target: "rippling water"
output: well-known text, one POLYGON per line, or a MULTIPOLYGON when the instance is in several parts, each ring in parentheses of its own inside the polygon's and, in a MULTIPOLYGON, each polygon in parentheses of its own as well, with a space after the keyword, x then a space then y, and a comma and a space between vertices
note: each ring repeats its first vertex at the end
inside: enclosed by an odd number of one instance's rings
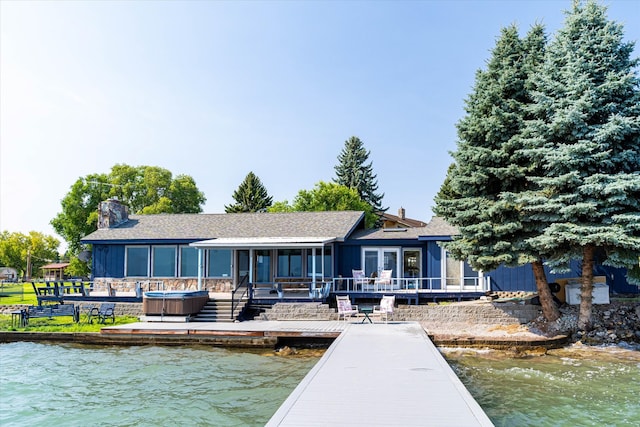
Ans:
POLYGON ((318 357, 268 357, 259 353, 207 347, 107 347, 28 343, 0 344, 0 425, 4 427, 15 426, 85 426, 90 425, 111 426, 263 426, 300 381, 317 361, 318 357))
POLYGON ((512 358, 498 352, 458 351, 445 351, 445 355, 460 378, 496 426, 554 426, 624 426, 635 427, 640 426, 640 352, 611 348, 582 348, 554 351, 549 355, 529 358, 512 358))
MULTIPOLYGON (((271 351, 258 352, 194 346, 168 347, 109 347, 32 343, 0 344, 0 426, 225 426, 263 426, 317 361, 318 357, 268 357, 271 351)), ((491 351, 444 350, 445 355, 465 385, 497 426, 634 426, 640 426, 640 352, 615 349, 584 349, 557 351, 551 355, 529 358, 517 358, 491 351)))

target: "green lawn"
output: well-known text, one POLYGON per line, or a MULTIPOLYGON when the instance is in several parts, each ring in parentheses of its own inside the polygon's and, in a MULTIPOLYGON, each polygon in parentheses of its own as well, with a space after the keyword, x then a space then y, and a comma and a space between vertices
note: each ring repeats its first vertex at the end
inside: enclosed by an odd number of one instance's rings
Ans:
POLYGON ((32 285, 29 281, 24 283, 4 283, 0 285, 0 305, 13 305, 18 304, 37 305, 37 299, 32 285))
MULTIPOLYGON (((92 324, 87 323, 87 316, 83 313, 78 324, 74 322, 72 316, 66 316, 54 317, 50 319, 46 318, 40 318, 30 319, 28 325, 24 327, 13 326, 11 315, 0 315, 0 331, 44 332, 99 332, 102 327, 114 325, 109 320, 104 324, 98 324, 95 318, 92 324)), ((126 316, 116 316, 115 325, 127 324, 139 321, 136 317, 126 316)))
MULTIPOLYGON (((97 324, 95 318, 93 324, 88 324, 86 314, 82 312, 79 323, 74 323, 72 316, 66 316, 54 317, 50 319, 46 318, 42 318, 30 319, 28 327, 16 327, 12 325, 12 319, 10 314, 4 315, 0 315, 0 331, 50 332, 99 332, 102 327, 112 325, 110 321, 105 324, 97 324)), ((37 299, 30 281, 25 283, 3 283, 0 287, 0 306, 5 305, 37 305, 37 299)), ((130 316, 116 316, 116 325, 137 322, 138 318, 130 316)))

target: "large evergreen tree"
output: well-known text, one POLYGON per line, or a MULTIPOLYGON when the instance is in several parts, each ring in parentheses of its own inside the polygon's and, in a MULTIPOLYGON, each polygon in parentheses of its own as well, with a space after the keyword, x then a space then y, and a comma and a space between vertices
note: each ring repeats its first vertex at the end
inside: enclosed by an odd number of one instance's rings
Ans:
POLYGON ((530 149, 525 151, 540 167, 532 180, 538 190, 521 199, 526 217, 533 223, 542 225, 542 233, 528 242, 546 255, 555 266, 566 266, 571 259, 582 259, 582 277, 580 311, 578 327, 587 331, 591 326, 593 275, 594 260, 599 252, 604 254, 604 263, 627 267, 632 275, 637 273, 640 242, 640 84, 635 70, 639 61, 631 58, 634 45, 623 41, 623 26, 607 19, 606 8, 593 1, 584 2, 575 1, 563 27, 548 47, 543 69, 535 78, 534 105, 535 120, 529 121, 528 127, 531 137, 528 141, 530 149))
POLYGON ((374 212, 381 213, 385 212, 387 208, 383 208, 381 203, 385 193, 377 193, 378 187, 376 176, 373 172, 372 162, 366 163, 371 153, 365 149, 363 142, 358 138, 353 136, 346 141, 344 146, 338 157, 338 163, 334 168, 336 173, 336 177, 333 181, 340 185, 356 190, 362 200, 369 204, 372 208, 374 212))
POLYGON ((268 193, 261 181, 253 172, 249 172, 238 188, 233 194, 233 198, 237 203, 225 206, 225 213, 231 213, 254 212, 262 212, 272 205, 272 197, 268 193))
POLYGON ((548 286, 540 254, 525 242, 539 230, 523 224, 519 207, 514 201, 517 194, 528 189, 530 184, 527 178, 531 165, 527 158, 519 154, 529 106, 532 102, 530 91, 531 79, 541 65, 546 41, 543 27, 539 25, 533 27, 524 39, 520 38, 517 28, 513 25, 502 29, 486 68, 477 72, 473 91, 466 101, 466 116, 457 124, 458 132, 457 150, 452 154, 455 162, 448 170, 446 180, 437 196, 434 211, 459 229, 459 234, 445 246, 455 258, 465 260, 475 269, 491 270, 502 264, 513 266, 531 262, 545 318, 555 320, 559 315, 548 286))

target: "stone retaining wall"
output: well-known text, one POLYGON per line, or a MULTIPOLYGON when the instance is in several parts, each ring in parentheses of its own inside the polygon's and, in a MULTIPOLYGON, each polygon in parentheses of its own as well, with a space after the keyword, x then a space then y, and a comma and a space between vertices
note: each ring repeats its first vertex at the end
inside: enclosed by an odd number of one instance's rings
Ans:
MULTIPOLYGON (((457 322, 492 325, 524 324, 530 322, 540 314, 539 306, 511 303, 475 302, 438 305, 401 305, 395 308, 391 319, 397 321, 457 322)), ((277 303, 259 317, 263 320, 338 320, 337 311, 326 304, 316 303, 277 303)))
POLYGON ((265 312, 260 315, 260 320, 337 320, 338 316, 335 308, 330 308, 328 304, 324 304, 316 302, 311 302, 307 303, 277 303, 265 312))

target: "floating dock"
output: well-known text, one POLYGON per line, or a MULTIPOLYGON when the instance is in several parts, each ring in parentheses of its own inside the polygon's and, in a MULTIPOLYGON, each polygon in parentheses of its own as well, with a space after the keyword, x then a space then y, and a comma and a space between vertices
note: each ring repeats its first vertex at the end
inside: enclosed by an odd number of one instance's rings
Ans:
POLYGON ((408 322, 383 324, 349 324, 320 360, 285 401, 269 421, 267 426, 350 426, 494 426, 489 418, 463 385, 418 323, 408 322))

